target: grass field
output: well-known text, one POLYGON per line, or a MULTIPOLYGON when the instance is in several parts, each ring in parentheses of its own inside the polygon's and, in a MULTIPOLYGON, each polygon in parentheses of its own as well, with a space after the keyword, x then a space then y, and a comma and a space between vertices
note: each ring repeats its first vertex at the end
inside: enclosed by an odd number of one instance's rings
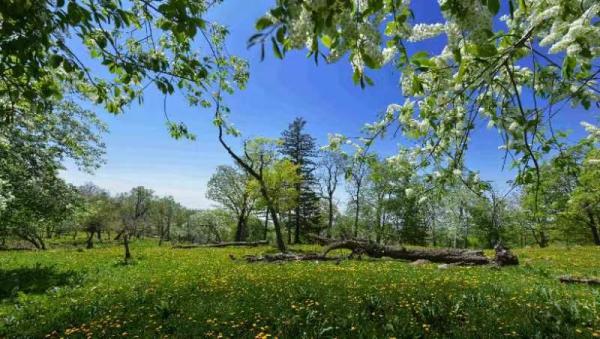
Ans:
POLYGON ((230 260, 229 253, 237 256, 266 252, 271 248, 176 249, 156 246, 147 242, 132 243, 134 262, 125 266, 121 261, 122 247, 109 247, 90 250, 61 249, 38 252, 0 252, 0 337, 103 337, 108 336, 157 337, 357 337, 369 338, 376 337, 454 337, 487 338, 505 336, 535 338, 600 337, 600 288, 582 285, 563 285, 556 280, 561 275, 600 276, 600 248, 583 247, 517 250, 522 266, 497 269, 486 267, 456 267, 441 270, 435 265, 413 266, 403 262, 387 260, 344 261, 338 265, 334 262, 307 262, 276 264, 248 263, 230 260))

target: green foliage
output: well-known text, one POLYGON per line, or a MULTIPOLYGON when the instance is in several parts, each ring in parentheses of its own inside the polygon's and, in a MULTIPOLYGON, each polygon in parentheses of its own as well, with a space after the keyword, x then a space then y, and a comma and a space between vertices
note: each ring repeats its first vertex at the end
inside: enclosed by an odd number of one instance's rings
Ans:
POLYGON ((320 230, 320 213, 319 196, 317 192, 318 183, 314 173, 317 165, 316 158, 318 154, 316 144, 316 139, 305 131, 306 121, 302 118, 296 118, 282 133, 279 151, 283 156, 296 166, 297 171, 296 175, 299 179, 295 187, 296 202, 294 208, 291 212, 291 220, 287 221, 294 225, 295 232, 294 241, 296 243, 300 242, 300 236, 303 234, 320 230))
MULTIPOLYGON (((344 261, 338 265, 332 262, 299 262, 280 265, 254 264, 230 260, 229 253, 240 259, 243 255, 264 253, 268 248, 243 249, 239 248, 175 250, 141 241, 132 242, 133 251, 139 254, 133 263, 125 266, 116 264, 122 250, 116 247, 79 251, 65 249, 42 253, 24 252, 3 253, 0 257, 2 286, 18 287, 21 292, 10 297, 0 296, 0 335, 7 337, 43 337, 48 334, 67 337, 102 336, 161 337, 165 336, 254 338, 268 335, 280 337, 446 337, 479 338, 483 333, 491 337, 591 337, 600 327, 598 316, 600 301, 596 290, 588 286, 560 284, 555 277, 566 274, 581 276, 599 276, 600 249, 594 247, 531 249, 517 250, 523 265, 497 270, 486 267, 456 267, 440 271, 435 265, 415 266, 396 261, 344 261), (46 277, 41 284, 34 287, 40 276, 46 277)), ((296 249, 319 250, 315 246, 296 249)))

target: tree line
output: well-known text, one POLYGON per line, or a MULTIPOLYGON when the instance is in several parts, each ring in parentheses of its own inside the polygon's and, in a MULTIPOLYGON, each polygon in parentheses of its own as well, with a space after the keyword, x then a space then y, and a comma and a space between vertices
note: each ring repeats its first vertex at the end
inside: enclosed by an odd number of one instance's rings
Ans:
MULTIPOLYGON (((89 104, 113 114, 123 113, 132 102, 143 102, 147 88, 153 87, 166 98, 177 93, 192 107, 211 112, 220 142, 257 195, 251 196, 268 214, 279 250, 286 250, 286 242, 302 242, 310 230, 333 236, 371 238, 375 241, 462 246, 488 246, 497 241, 546 246, 555 241, 571 243, 598 242, 598 175, 600 128, 584 122, 589 138, 565 141, 566 134, 553 124, 553 118, 569 109, 593 110, 599 107, 600 90, 598 5, 593 1, 571 2, 445 0, 438 4, 444 22, 433 24, 417 20, 410 2, 396 0, 303 2, 278 0, 264 17, 258 18, 248 46, 258 45, 263 59, 266 44, 271 44, 274 55, 282 59, 291 50, 306 49, 315 61, 336 62, 348 56, 354 82, 362 87, 374 85, 370 73, 388 69, 385 64, 397 68, 404 104, 391 103, 375 122, 365 126, 366 135, 356 140, 335 134, 330 137, 330 150, 345 161, 341 168, 318 165, 322 158, 302 155, 309 140, 283 151, 279 142, 261 138, 246 142, 239 153, 225 139, 241 135, 229 122, 225 96, 245 88, 249 77, 247 61, 226 52, 227 26, 205 20, 208 11, 220 2, 143 0, 119 1, 31 1, 7 0, 0 4, 0 230, 3 239, 17 236, 43 249, 45 239, 81 207, 81 193, 58 177, 64 159, 71 159, 83 170, 92 171, 101 164, 104 147, 100 135, 107 129, 93 111, 84 108, 89 104), (506 187, 489 185, 464 165, 474 130, 483 124, 500 133, 505 162, 516 170, 515 180, 506 187), (392 131, 409 139, 414 146, 386 160, 368 151, 374 140, 392 131), (351 198, 344 206, 331 203, 340 182, 351 198), (443 35, 446 44, 434 53, 419 43, 443 35), (350 157, 339 151, 347 142, 356 148, 350 157), (316 190, 320 170, 332 175, 316 190)), ((149 208, 137 192, 126 205, 134 211, 120 221, 125 243, 136 233, 149 208)), ((183 122, 171 121, 165 104, 166 122, 172 137, 194 139, 194 135, 183 122)))

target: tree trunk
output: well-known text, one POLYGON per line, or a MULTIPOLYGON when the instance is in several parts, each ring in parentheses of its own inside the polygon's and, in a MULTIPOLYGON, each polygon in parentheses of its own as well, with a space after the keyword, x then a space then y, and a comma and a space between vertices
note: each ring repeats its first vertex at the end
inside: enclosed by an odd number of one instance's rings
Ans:
POLYGON ((357 238, 358 236, 358 225, 360 206, 360 186, 358 186, 357 189, 356 200, 355 204, 356 210, 355 209, 354 228, 354 237, 357 238))
POLYGON ((544 248, 548 246, 548 242, 549 242, 547 237, 544 231, 540 231, 539 247, 544 248))
POLYGON ((245 238, 246 233, 245 228, 245 212, 246 214, 245 208, 243 208, 238 217, 237 227, 236 230, 235 241, 245 241, 246 236, 245 238))
POLYGON ((94 232, 89 232, 89 235, 86 242, 87 242, 87 244, 86 248, 88 249, 92 249, 93 247, 93 240, 94 232))
POLYGON ((298 244, 300 240, 299 241, 300 235, 300 208, 299 203, 301 202, 297 201, 298 205, 295 209, 295 225, 294 230, 295 228, 294 237, 294 244, 298 244))
POLYGON ((283 240, 283 236, 282 235, 278 217, 276 212, 271 208, 269 208, 269 209, 271 213, 271 217, 274 225, 274 229, 276 234, 276 240, 278 249, 282 252, 286 252, 287 248, 283 240))
POLYGON ((265 216, 264 229, 263 239, 266 241, 267 240, 268 232, 268 227, 269 215, 269 211, 268 208, 265 212, 265 216))
POLYGON ((36 237, 40 247, 40 249, 44 250, 48 249, 47 248, 43 239, 40 237, 36 235, 36 237))
POLYGON ((129 245, 129 236, 127 232, 123 232, 123 241, 125 253, 125 261, 128 261, 130 258, 131 260, 131 255, 129 245))
POLYGON ((383 226, 382 228, 382 209, 378 202, 378 206, 376 209, 376 218, 377 222, 376 237, 376 243, 379 244, 381 243, 381 238, 383 226))
POLYGON ((330 194, 328 197, 328 220, 327 237, 331 237, 332 236, 333 218, 333 196, 330 194))
POLYGON ((598 226, 596 220, 592 211, 588 209, 586 209, 590 221, 589 224, 590 229, 592 233, 594 244, 600 246, 600 235, 598 230, 598 226))
POLYGON ((120 232, 119 230, 119 234, 118 232, 114 239, 115 241, 120 239, 123 234, 126 231, 122 230, 120 232))

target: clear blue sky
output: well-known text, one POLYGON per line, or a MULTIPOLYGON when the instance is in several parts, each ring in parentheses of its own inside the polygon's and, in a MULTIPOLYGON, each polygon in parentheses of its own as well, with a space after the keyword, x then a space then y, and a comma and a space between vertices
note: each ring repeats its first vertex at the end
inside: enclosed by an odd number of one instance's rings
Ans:
MULTIPOLYGON (((277 137, 295 117, 302 116, 308 121, 307 130, 323 145, 327 143, 327 133, 341 133, 355 137, 365 122, 373 121, 377 113, 385 110, 389 103, 404 103, 398 84, 400 74, 390 67, 371 74, 376 84, 363 90, 353 84, 351 68, 346 59, 330 66, 320 62, 317 67, 312 59, 307 59, 304 52, 292 52, 282 61, 267 53, 266 61, 260 62, 258 48, 246 50, 246 41, 253 34, 255 20, 265 13, 273 1, 228 0, 210 13, 210 19, 228 25, 231 33, 227 43, 229 52, 247 59, 250 63, 250 79, 248 88, 227 99, 232 112, 231 119, 244 135, 238 140, 231 140, 232 144, 239 146, 242 139, 258 136, 277 137)), ((92 175, 80 172, 69 162, 62 176, 76 185, 91 181, 113 193, 127 191, 135 186, 143 185, 154 190, 158 195, 171 195, 187 207, 206 208, 213 204, 204 197, 207 182, 218 164, 232 164, 231 160, 218 143, 210 111, 187 107, 185 100, 175 97, 168 99, 168 109, 171 119, 184 121, 198 137, 196 141, 174 140, 169 136, 165 126, 162 97, 154 90, 148 90, 143 105, 133 105, 122 115, 114 116, 97 109, 100 117, 108 123, 110 131, 104 138, 107 147, 106 164, 92 175)), ((500 142, 495 132, 482 127, 474 134, 468 161, 469 168, 480 170, 482 179, 503 183, 510 177, 512 173, 500 171, 502 153, 497 150, 500 142)), ((579 125, 581 120, 593 121, 590 114, 578 110, 560 115, 556 125, 564 129, 572 129, 578 137, 584 133, 579 125)), ((437 0, 413 1, 417 21, 441 22, 440 14, 430 8, 437 8, 437 0)), ((381 141, 376 149, 385 155, 392 155, 401 139, 381 141)), ((436 53, 441 49, 443 40, 435 39, 418 46, 436 53)))

